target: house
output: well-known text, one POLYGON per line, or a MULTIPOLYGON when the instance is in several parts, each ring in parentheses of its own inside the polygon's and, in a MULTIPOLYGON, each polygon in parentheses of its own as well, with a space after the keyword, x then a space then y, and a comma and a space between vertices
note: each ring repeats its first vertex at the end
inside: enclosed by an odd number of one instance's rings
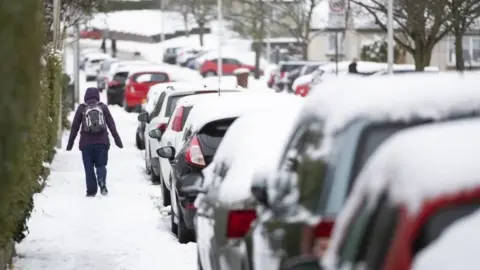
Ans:
MULTIPOLYGON (((308 49, 308 59, 314 61, 326 61, 335 59, 337 49, 339 60, 349 60, 355 58, 360 58, 362 46, 374 40, 382 39, 386 38, 386 33, 377 26, 371 22, 356 18, 352 18, 349 22, 345 33, 336 33, 331 29, 329 29, 328 19, 328 5, 321 3, 316 10, 316 15, 312 24, 312 37, 308 49)), ((435 66, 442 70, 455 69, 455 45, 453 37, 447 36, 437 43, 433 50, 430 65, 435 66)), ((466 68, 480 68, 480 31, 471 31, 464 37, 463 41, 465 65, 466 68)), ((403 63, 408 64, 414 64, 414 58, 408 53, 404 52, 403 63)))

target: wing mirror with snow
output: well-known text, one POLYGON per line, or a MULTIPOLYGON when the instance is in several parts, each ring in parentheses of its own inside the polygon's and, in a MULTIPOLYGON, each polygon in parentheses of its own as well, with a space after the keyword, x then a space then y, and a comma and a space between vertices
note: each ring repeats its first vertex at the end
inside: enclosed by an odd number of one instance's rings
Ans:
MULTIPOLYGON (((156 150, 157 153, 159 157, 165 158, 171 160, 173 160, 175 157, 175 148, 171 146, 165 146, 156 150)), ((155 132, 155 131, 159 132, 158 129, 156 129, 151 131, 151 132, 155 132)), ((152 135, 151 137, 153 138, 152 135)))
POLYGON ((149 121, 149 116, 147 112, 143 112, 141 113, 137 116, 137 120, 140 122, 148 123, 149 121))
POLYGON ((253 179, 253 182, 251 188, 251 192, 256 201, 260 204, 266 207, 270 206, 269 205, 268 195, 267 190, 267 179, 264 177, 260 177, 258 176, 253 179))

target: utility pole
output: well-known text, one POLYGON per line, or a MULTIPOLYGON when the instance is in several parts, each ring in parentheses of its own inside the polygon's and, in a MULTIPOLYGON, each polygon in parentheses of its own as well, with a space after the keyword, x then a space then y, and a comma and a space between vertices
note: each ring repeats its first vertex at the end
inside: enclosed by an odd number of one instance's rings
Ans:
POLYGON ((393 16, 393 5, 394 0, 388 0, 388 4, 387 15, 388 16, 387 20, 387 54, 388 70, 388 74, 392 75, 393 74, 394 54, 394 37, 393 16))
POLYGON ((161 19, 160 36, 160 42, 164 42, 165 40, 165 27, 164 4, 163 0, 159 0, 160 12, 161 19))
POLYGON ((218 46, 218 51, 217 70, 217 74, 218 78, 219 88, 218 94, 220 95, 221 80, 221 78, 223 75, 223 65, 222 54, 223 34, 223 23, 222 4, 222 0, 217 0, 217 16, 218 22, 220 25, 219 29, 218 46))

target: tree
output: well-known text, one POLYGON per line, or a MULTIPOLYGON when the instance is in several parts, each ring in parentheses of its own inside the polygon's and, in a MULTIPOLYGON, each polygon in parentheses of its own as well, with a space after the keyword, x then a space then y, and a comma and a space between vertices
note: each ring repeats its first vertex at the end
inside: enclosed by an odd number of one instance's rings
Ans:
POLYGON ((177 1, 173 1, 169 2, 165 8, 171 10, 179 12, 182 16, 183 21, 185 29, 185 34, 188 38, 189 34, 189 20, 191 13, 190 1, 188 0, 175 0, 177 1))
POLYGON ((255 64, 255 78, 260 78, 260 59, 266 34, 267 28, 267 22, 271 13, 271 9, 265 0, 238 0, 234 2, 238 5, 238 8, 232 8, 227 12, 226 16, 234 25, 241 35, 250 37, 254 40, 255 64))
MULTIPOLYGON (((395 42, 413 56, 415 62, 416 70, 421 71, 430 64, 431 57, 434 46, 450 32, 451 28, 449 12, 445 12, 446 0, 394 0, 394 6, 395 42)), ((351 2, 360 8, 360 13, 365 14, 373 20, 383 31, 387 32, 387 4, 388 0, 369 0, 368 2, 360 0, 351 0, 351 2)))
POLYGON ((199 28, 199 33, 200 45, 203 46, 204 44, 204 38, 205 28, 206 24, 213 20, 215 18, 216 10, 216 0, 181 0, 185 2, 186 8, 193 17, 199 28))
POLYGON ((311 26, 315 8, 323 1, 328 1, 326 0, 296 0, 292 1, 278 0, 273 0, 271 4, 279 14, 279 19, 276 20, 278 25, 288 30, 292 36, 296 38, 298 42, 302 45, 302 55, 304 59, 308 59, 308 46, 312 38, 311 31, 311 26))
MULTIPOLYGON (((385 38, 376 40, 369 44, 364 44, 361 49, 361 55, 360 59, 363 61, 367 61, 384 63, 388 61, 387 56, 387 51, 388 47, 385 38)), ((394 46, 394 63, 400 63, 403 55, 402 50, 398 46, 394 46)))
MULTIPOLYGON (((63 24, 63 29, 62 33, 65 33, 67 28, 72 26, 78 22, 92 14, 96 9, 100 8, 103 3, 103 0, 61 0, 60 16, 63 24)), ((53 40, 53 34, 52 30, 53 20, 53 0, 44 0, 44 4, 45 24, 47 30, 46 33, 46 41, 47 43, 53 40)))
POLYGON ((454 36, 455 42, 455 53, 456 69, 462 72, 465 68, 465 65, 463 51, 463 37, 467 31, 472 25, 480 16, 480 1, 476 0, 448 0, 447 7, 448 12, 451 14, 451 21, 452 31, 454 36))

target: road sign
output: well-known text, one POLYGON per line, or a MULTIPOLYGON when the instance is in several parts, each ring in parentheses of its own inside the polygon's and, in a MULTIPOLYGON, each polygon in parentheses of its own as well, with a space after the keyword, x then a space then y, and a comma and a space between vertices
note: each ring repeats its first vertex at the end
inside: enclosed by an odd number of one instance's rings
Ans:
POLYGON ((337 29, 341 30, 345 28, 346 20, 346 0, 328 0, 329 2, 329 19, 328 28, 337 29))

